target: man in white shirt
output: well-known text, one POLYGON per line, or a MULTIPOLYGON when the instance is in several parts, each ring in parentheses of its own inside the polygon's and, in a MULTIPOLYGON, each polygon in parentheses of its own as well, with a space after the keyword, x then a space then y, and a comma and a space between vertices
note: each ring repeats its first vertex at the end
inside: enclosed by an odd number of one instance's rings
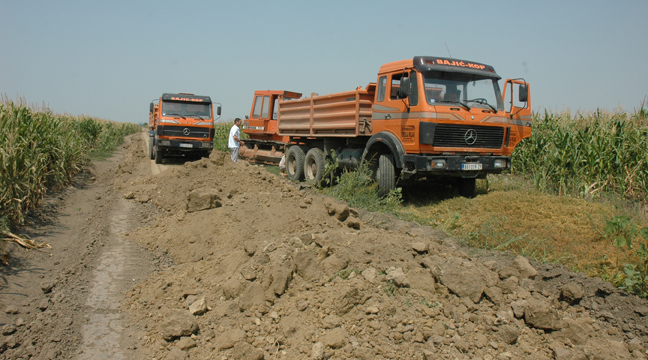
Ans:
POLYGON ((240 146, 244 143, 240 139, 240 132, 239 127, 241 122, 241 118, 236 118, 232 127, 230 131, 229 136, 228 146, 231 152, 231 157, 232 161, 236 163, 238 158, 239 150, 240 146))

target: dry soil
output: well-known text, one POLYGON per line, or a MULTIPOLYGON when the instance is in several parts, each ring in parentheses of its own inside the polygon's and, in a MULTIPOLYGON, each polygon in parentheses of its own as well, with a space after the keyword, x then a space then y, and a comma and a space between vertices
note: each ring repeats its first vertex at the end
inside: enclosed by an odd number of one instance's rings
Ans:
POLYGON ((530 262, 525 258, 465 248, 439 230, 352 208, 241 160, 234 165, 227 154, 215 152, 207 159, 156 165, 146 156, 146 136, 130 136, 115 157, 95 164, 78 178, 74 186, 51 197, 22 233, 37 241, 52 244, 52 250, 26 252, 14 245, 10 266, 2 268, 4 281, 0 294, 2 336, 0 358, 159 359, 646 359, 648 303, 597 279, 573 273, 559 266, 530 262))

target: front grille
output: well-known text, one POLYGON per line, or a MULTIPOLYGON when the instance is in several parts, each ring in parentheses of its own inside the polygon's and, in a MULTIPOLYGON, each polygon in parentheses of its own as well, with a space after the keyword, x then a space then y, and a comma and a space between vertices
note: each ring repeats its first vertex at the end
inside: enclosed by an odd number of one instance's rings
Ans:
POLYGON ((504 128, 500 127, 460 125, 437 124, 434 131, 434 141, 433 145, 436 147, 451 147, 474 148, 480 148, 497 149, 502 148, 504 136, 504 128), (471 135, 476 136, 473 144, 471 135))
POLYGON ((166 136, 182 137, 193 138, 210 138, 210 128, 195 127, 187 126, 164 126, 163 130, 161 135, 166 136))

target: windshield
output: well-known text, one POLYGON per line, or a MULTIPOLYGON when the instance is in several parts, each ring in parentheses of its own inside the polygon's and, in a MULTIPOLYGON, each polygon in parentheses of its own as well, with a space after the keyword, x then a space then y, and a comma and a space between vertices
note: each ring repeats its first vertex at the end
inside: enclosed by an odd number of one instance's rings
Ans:
POLYGON ((211 119, 211 103, 192 103, 180 102, 164 101, 162 104, 162 116, 174 116, 189 117, 205 119, 211 119))
POLYGON ((431 105, 456 104, 461 104, 470 108, 476 107, 500 111, 504 110, 501 96, 501 92, 497 80, 470 74, 446 72, 431 71, 423 73, 425 90, 425 95, 427 103, 431 105))

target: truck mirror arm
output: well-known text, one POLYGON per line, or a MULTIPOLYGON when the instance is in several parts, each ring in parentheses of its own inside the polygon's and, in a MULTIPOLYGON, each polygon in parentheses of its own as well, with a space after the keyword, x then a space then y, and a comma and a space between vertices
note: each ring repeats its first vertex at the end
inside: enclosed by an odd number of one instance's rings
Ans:
POLYGON ((409 99, 408 101, 405 100, 409 98, 408 97, 401 99, 406 108, 408 114, 409 113, 410 113, 409 99))

